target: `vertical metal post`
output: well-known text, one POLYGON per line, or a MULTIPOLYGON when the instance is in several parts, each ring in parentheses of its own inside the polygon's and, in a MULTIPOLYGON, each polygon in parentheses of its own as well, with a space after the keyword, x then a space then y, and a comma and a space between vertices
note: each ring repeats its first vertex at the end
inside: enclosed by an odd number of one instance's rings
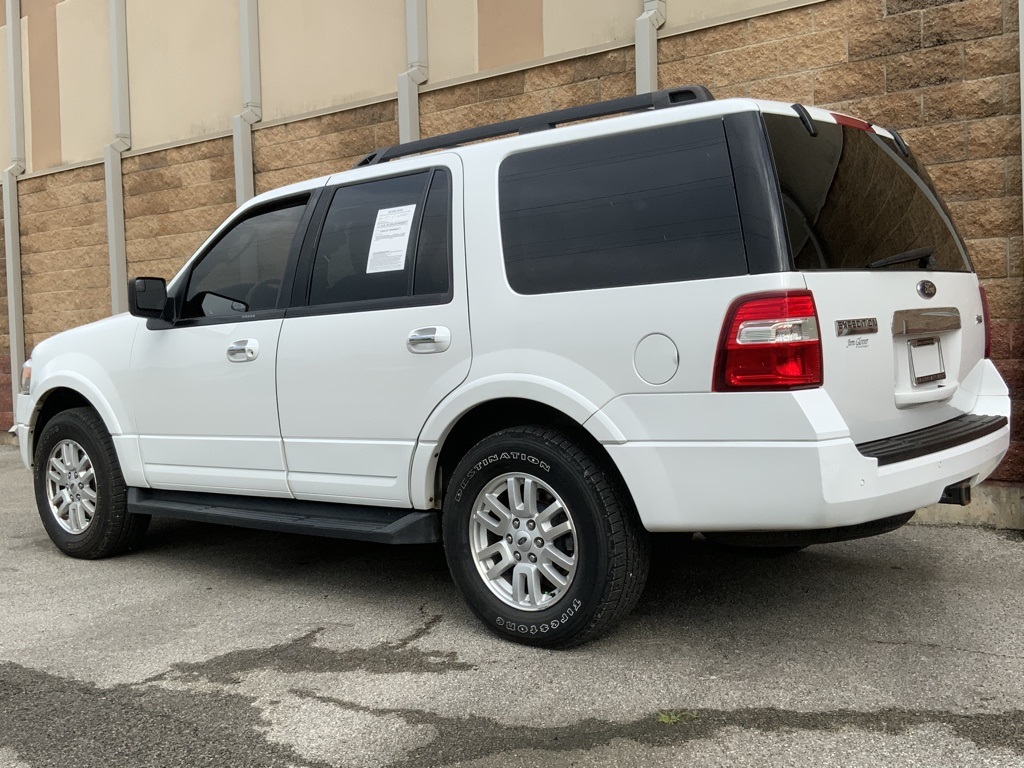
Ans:
POLYGON ((235 178, 236 205, 240 206, 255 195, 252 126, 262 119, 262 100, 258 11, 258 0, 239 0, 240 41, 242 84, 242 111, 232 119, 233 150, 235 178))
POLYGON ((122 175, 122 153, 131 148, 131 131, 126 12, 126 0, 109 0, 109 6, 112 104, 113 112, 113 140, 103 149, 108 253, 112 315, 128 311, 127 286, 127 260, 122 175))
POLYGON ((402 143, 416 140, 420 137, 418 99, 420 86, 428 80, 429 72, 428 65, 426 0, 406 0, 406 34, 407 70, 399 74, 397 84, 399 138, 402 143))
POLYGON ((644 13, 635 20, 635 46, 636 90, 638 94, 652 92, 658 89, 658 72, 657 29, 664 25, 666 18, 666 0, 644 0, 644 13))
POLYGON ((6 272, 11 370, 12 402, 15 409, 19 392, 21 368, 25 360, 23 296, 17 180, 26 168, 21 9, 20 0, 6 0, 7 27, 6 32, 10 134, 11 142, 10 147, 11 163, 2 173, 4 229, 4 242, 6 257, 6 272))

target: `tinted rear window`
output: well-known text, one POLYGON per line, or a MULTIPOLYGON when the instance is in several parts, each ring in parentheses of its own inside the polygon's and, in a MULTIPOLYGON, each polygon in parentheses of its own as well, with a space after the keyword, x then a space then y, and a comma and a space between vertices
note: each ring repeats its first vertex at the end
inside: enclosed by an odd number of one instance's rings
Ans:
POLYGON ((723 124, 719 119, 610 136, 524 152, 508 157, 500 166, 500 206, 503 249, 509 283, 517 293, 534 294, 667 282, 745 274, 747 270, 735 190, 723 124))
POLYGON ((948 271, 970 271, 970 265, 959 238, 924 169, 913 159, 897 155, 892 142, 866 130, 816 121, 818 135, 812 138, 796 116, 764 115, 782 193, 788 233, 795 267, 801 270, 877 268, 903 270, 928 269, 948 271))

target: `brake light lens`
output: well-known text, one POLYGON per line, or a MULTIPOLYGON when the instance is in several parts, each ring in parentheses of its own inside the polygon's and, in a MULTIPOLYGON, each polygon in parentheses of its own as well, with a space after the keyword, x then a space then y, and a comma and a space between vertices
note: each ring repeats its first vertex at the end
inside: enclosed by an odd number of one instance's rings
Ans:
POLYGON ((991 358, 991 328, 989 304, 986 291, 984 287, 979 285, 983 313, 984 335, 984 358, 991 358))
POLYGON ((731 304, 724 323, 718 349, 713 387, 715 391, 791 390, 816 387, 822 384, 822 351, 816 309, 811 292, 804 290, 759 294, 740 298, 731 304))

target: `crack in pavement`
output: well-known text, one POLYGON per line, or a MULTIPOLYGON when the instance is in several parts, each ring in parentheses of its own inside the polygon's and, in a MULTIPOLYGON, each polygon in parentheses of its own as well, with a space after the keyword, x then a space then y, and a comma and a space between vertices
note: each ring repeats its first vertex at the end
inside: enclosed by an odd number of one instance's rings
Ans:
POLYGON ((430 632, 441 620, 441 615, 433 615, 409 635, 371 647, 337 650, 315 644, 317 639, 326 628, 320 627, 294 639, 268 647, 235 650, 200 662, 185 662, 173 664, 170 670, 142 681, 146 683, 170 679, 202 678, 214 683, 229 684, 240 682, 243 674, 253 671, 273 670, 285 673, 345 673, 359 671, 381 674, 411 673, 416 674, 443 674, 455 671, 468 671, 476 669, 475 665, 460 661, 455 651, 426 651, 410 646, 430 632))
POLYGON ((389 764, 388 768, 418 768, 425 765, 440 767, 522 750, 559 751, 585 751, 606 745, 616 739, 626 739, 651 747, 677 746, 690 741, 714 739, 725 727, 766 732, 791 732, 796 731, 837 732, 845 727, 897 737, 915 727, 936 724, 949 726, 959 738, 970 741, 982 749, 1007 749, 1024 756, 1024 709, 999 713, 959 714, 945 711, 890 709, 871 711, 842 710, 805 712, 772 708, 748 708, 732 710, 685 710, 686 717, 673 724, 661 723, 655 712, 629 722, 614 722, 590 718, 566 726, 542 727, 508 725, 491 718, 472 715, 448 716, 417 709, 375 708, 318 694, 304 689, 294 689, 291 694, 347 710, 381 717, 396 716, 410 726, 433 726, 437 735, 431 743, 408 752, 404 757, 389 764))

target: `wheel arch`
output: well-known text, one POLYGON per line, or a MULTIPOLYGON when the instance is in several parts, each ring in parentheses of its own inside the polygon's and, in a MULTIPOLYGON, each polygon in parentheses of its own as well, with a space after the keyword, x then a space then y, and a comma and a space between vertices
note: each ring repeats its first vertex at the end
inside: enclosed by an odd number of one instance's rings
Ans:
POLYGON ((99 393, 84 383, 77 380, 60 378, 48 381, 46 389, 37 395, 30 422, 32 429, 32 441, 31 450, 34 455, 39 435, 51 419, 60 412, 77 407, 89 407, 97 413, 111 436, 121 433, 120 425, 109 404, 99 393))
POLYGON ((432 506, 440 508, 449 479, 459 461, 471 448, 488 435, 510 427, 532 425, 548 427, 558 430, 577 443, 616 478, 625 494, 632 500, 632 495, 614 461, 600 440, 580 421, 554 406, 532 399, 520 397, 500 397, 481 402, 460 414, 434 448, 431 455, 430 480, 433 490, 430 501, 432 506))

